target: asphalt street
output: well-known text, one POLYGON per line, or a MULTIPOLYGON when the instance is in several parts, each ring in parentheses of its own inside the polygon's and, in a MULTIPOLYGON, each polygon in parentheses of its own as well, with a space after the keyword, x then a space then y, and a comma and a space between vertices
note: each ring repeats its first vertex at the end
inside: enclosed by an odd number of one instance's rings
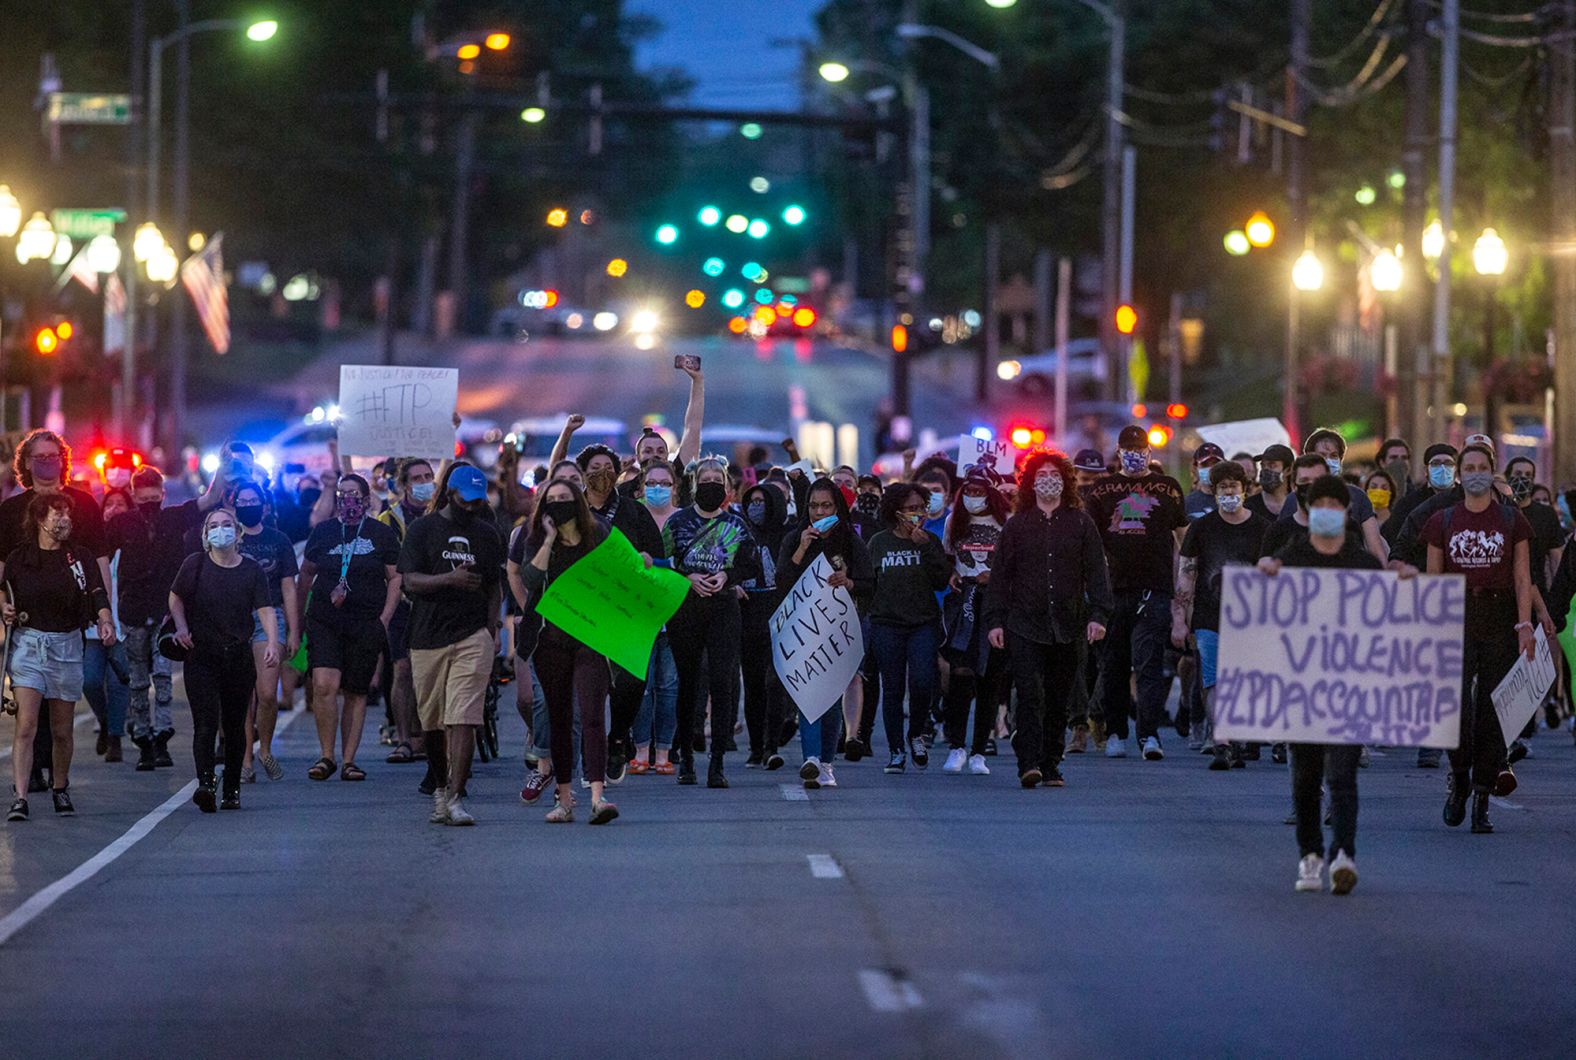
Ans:
POLYGON ((188 721, 178 707, 177 769, 144 775, 94 758, 85 724, 72 787, 80 815, 57 820, 37 798, 33 821, 0 827, 0 1054, 121 1057, 181 1054, 471 1057, 537 1055, 774 1056, 1566 1056, 1576 1007, 1568 974, 1576 927, 1570 912, 1576 761, 1568 732, 1540 733, 1516 794, 1493 811, 1499 832, 1482 837, 1441 825, 1442 773, 1415 770, 1410 751, 1381 755, 1361 774, 1360 883, 1351 897, 1297 894, 1287 771, 1266 761, 1217 775, 1173 739, 1164 763, 1072 757, 1065 790, 1020 790, 1009 757, 994 758, 991 777, 943 776, 937 754, 929 770, 889 778, 874 761, 838 765, 839 789, 804 793, 793 771, 746 771, 737 755, 728 791, 676 787, 671 777, 632 777, 612 792, 624 815, 609 827, 551 826, 518 799, 524 726, 506 710, 503 761, 478 766, 470 803, 480 825, 467 830, 428 825, 418 766, 385 765, 369 724, 365 783, 309 782, 304 772, 317 753, 310 720, 297 711, 280 741, 287 778, 244 788, 242 811, 205 817, 189 801, 188 721), (43 909, 38 894, 86 864, 99 868, 43 909))

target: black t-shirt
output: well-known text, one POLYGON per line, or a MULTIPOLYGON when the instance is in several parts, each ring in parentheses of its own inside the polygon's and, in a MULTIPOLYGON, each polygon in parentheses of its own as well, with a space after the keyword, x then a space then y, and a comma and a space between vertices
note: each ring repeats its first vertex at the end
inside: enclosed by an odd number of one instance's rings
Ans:
POLYGON ((1545 571, 1548 552, 1563 546, 1565 535, 1557 513, 1550 506, 1539 503, 1532 503, 1521 509, 1533 532, 1529 542, 1529 558, 1533 585, 1545 594, 1548 588, 1548 580, 1545 571))
MULTIPOLYGON (((91 494, 74 487, 66 486, 60 491, 70 500, 72 522, 71 543, 76 549, 96 557, 108 557, 110 553, 105 544, 102 515, 99 505, 91 494)), ((30 488, 0 503, 0 556, 8 555, 16 548, 25 543, 24 526, 27 509, 36 493, 30 488)))
POLYGON ((54 549, 41 549, 34 541, 14 549, 6 556, 4 576, 10 591, 10 599, 17 612, 28 614, 25 627, 46 632, 68 632, 82 629, 93 619, 97 610, 109 606, 95 557, 73 543, 54 549))
POLYGON ((255 534, 242 533, 238 541, 238 551, 244 556, 256 562, 263 572, 267 583, 270 606, 283 607, 282 579, 295 578, 299 570, 293 546, 289 538, 282 531, 264 526, 255 534))
POLYGON ((1192 629, 1217 630, 1219 624, 1220 594, 1223 568, 1229 564, 1252 564, 1259 558, 1269 522, 1254 513, 1241 524, 1230 524, 1216 511, 1202 516, 1189 527, 1181 547, 1181 556, 1198 561, 1195 583, 1195 598, 1192 616, 1192 629))
POLYGON ((333 519, 321 523, 312 530, 304 550, 304 559, 317 567, 308 605, 308 615, 316 621, 335 622, 338 618, 353 619, 375 618, 381 614, 387 595, 385 567, 396 565, 399 555, 399 541, 393 530, 375 519, 367 518, 361 521, 359 530, 333 519), (345 576, 350 593, 338 608, 332 603, 331 594, 340 580, 348 549, 350 559, 345 576))
POLYGON ((171 591, 185 606, 187 627, 199 649, 214 650, 250 642, 254 627, 254 612, 269 606, 267 580, 261 567, 254 561, 243 556, 238 566, 227 568, 216 562, 205 552, 187 557, 176 575, 171 591))
MULTIPOLYGON (((1279 512, 1270 512, 1265 496, 1262 492, 1248 497, 1244 504, 1246 508, 1255 514, 1267 520, 1273 520, 1279 518, 1279 512)), ((1292 496, 1288 493, 1286 500, 1292 496)))
POLYGON ((1099 529, 1108 559, 1113 590, 1147 590, 1171 593, 1174 587, 1174 531, 1188 525, 1182 491, 1174 478, 1152 472, 1135 478, 1122 474, 1106 474, 1089 486, 1085 495, 1087 511, 1099 529))
POLYGON ((112 518, 105 530, 109 552, 120 551, 121 557, 118 568, 119 618, 124 625, 139 626, 158 621, 167 613, 169 591, 175 576, 186 557, 201 547, 192 547, 186 536, 199 525, 202 516, 196 500, 174 506, 163 507, 151 516, 136 508, 112 518))
POLYGON ((1354 543, 1349 535, 1336 555, 1326 555, 1317 551, 1312 545, 1304 529, 1302 536, 1293 540, 1274 555, 1286 566, 1381 570, 1383 566, 1378 559, 1361 546, 1354 543))
POLYGON ((481 516, 467 523, 454 522, 440 512, 417 518, 408 524, 398 563, 400 573, 445 574, 469 563, 482 580, 478 589, 467 591, 449 587, 434 593, 405 592, 412 602, 408 646, 421 651, 454 645, 489 625, 496 616, 490 604, 500 585, 505 554, 502 538, 491 518, 481 516))

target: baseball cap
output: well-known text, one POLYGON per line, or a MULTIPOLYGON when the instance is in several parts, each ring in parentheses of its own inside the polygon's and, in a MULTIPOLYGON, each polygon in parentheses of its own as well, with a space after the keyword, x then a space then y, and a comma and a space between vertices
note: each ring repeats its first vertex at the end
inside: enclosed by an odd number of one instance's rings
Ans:
POLYGON ((1134 424, 1123 428, 1119 434, 1118 441, 1118 447, 1122 449, 1137 450, 1149 448, 1148 432, 1141 426, 1134 424))
POLYGON ((1492 452, 1496 452, 1496 447, 1491 437, 1486 434, 1480 433, 1467 436, 1463 446, 1479 445, 1487 447, 1492 452))
POLYGON ((1080 470, 1101 472, 1106 470, 1106 463, 1101 453, 1094 449, 1083 449, 1078 452, 1073 461, 1074 468, 1080 470))
POLYGON ((1205 442, 1195 449, 1192 459, 1194 464, 1199 464, 1206 459, 1213 458, 1219 460, 1225 460, 1225 455, 1221 447, 1214 443, 1205 442))
POLYGON ((449 489, 454 491, 463 501, 472 502, 485 499, 487 491, 486 478, 480 470, 470 465, 459 465, 452 471, 447 484, 449 489))
POLYGON ((1427 448, 1424 453, 1424 458, 1425 464, 1431 461, 1437 456, 1448 456, 1454 459, 1457 455, 1455 448, 1446 443, 1434 443, 1427 448))
POLYGON ((1283 444, 1275 444, 1268 447, 1254 459, 1258 462, 1269 461, 1277 461, 1289 467, 1295 462, 1296 456, 1290 447, 1283 444))

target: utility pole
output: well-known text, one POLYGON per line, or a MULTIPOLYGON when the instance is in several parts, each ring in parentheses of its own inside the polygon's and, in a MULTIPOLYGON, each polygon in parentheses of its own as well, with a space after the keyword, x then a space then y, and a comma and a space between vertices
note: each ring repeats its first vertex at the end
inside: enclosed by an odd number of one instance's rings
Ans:
POLYGON ((1102 346, 1108 358, 1109 397, 1120 402, 1127 392, 1127 363, 1119 354, 1124 347, 1115 324, 1115 311, 1120 302, 1119 277, 1123 151, 1125 134, 1122 122, 1124 105, 1126 0, 1110 0, 1109 9, 1105 13, 1108 31, 1108 44, 1105 154, 1103 170, 1102 229, 1103 236, 1102 269, 1104 312, 1101 324, 1102 346))
POLYGON ((1421 237, 1426 225, 1428 179, 1426 157, 1429 137, 1430 84, 1428 66, 1430 44, 1428 34, 1430 0, 1407 0, 1404 124, 1401 169, 1404 179, 1402 216, 1405 271, 1399 296, 1399 334, 1396 377, 1394 381, 1397 430, 1411 442, 1419 455, 1428 440, 1424 412, 1427 402, 1421 396, 1427 354, 1424 339, 1429 299, 1421 237))
MULTIPOLYGON (((1292 0, 1290 57, 1285 86, 1286 118, 1300 126, 1306 126, 1306 94, 1303 83, 1307 73, 1312 0, 1292 0)), ((1288 272, 1282 275, 1281 287, 1288 297, 1288 320, 1284 366, 1282 419, 1295 447, 1299 446, 1303 437, 1300 412, 1301 402, 1298 385, 1300 332, 1299 293, 1292 283, 1288 272)), ((1290 136, 1287 148, 1287 194, 1289 215, 1283 245, 1290 248, 1293 256, 1301 252, 1306 234, 1305 143, 1307 136, 1290 136)))
POLYGON ((459 121, 456 169, 456 180, 452 202, 448 273, 448 286, 452 302, 455 329, 463 330, 466 319, 468 236, 470 197, 480 113, 474 110, 468 110, 459 121))
POLYGON ((999 294, 1001 226, 999 221, 991 220, 985 224, 983 321, 984 333, 979 355, 975 359, 974 400, 983 403, 988 400, 990 378, 995 366, 1000 360, 1000 317, 999 294))
MULTIPOLYGON (((1125 144, 1122 154, 1122 173, 1120 207, 1118 298, 1120 304, 1131 305, 1133 300, 1133 275, 1136 181, 1136 147, 1125 144)), ((1132 334, 1120 335, 1120 376, 1124 390, 1118 399, 1125 403, 1139 400, 1130 379, 1134 338, 1132 334)))
MULTIPOLYGON (((1550 77, 1549 135, 1551 156, 1551 237, 1556 246, 1567 247, 1576 241, 1576 54, 1567 35, 1560 46, 1549 49, 1550 77)), ((1576 476, 1576 363, 1572 359, 1576 349, 1576 258, 1563 252, 1549 256, 1554 276, 1553 328, 1554 342, 1554 481, 1567 484, 1576 476)), ((1576 31, 1576 0, 1561 0, 1556 6, 1555 33, 1569 35, 1576 31)))
MULTIPOLYGON (((178 44, 175 149, 173 169, 173 231, 170 239, 179 257, 187 241, 189 229, 189 141, 190 37, 187 31, 190 19, 190 0, 176 0, 180 37, 178 44)), ((165 435, 169 439, 167 453, 178 455, 181 449, 187 404, 186 389, 189 351, 187 325, 188 300, 178 269, 172 293, 169 403, 165 435)))
POLYGON ((138 338, 138 268, 132 245, 136 224, 134 220, 138 203, 144 132, 147 120, 147 104, 145 78, 146 20, 145 0, 133 0, 131 11, 131 52, 129 68, 129 87, 134 103, 133 119, 127 129, 126 148, 127 190, 126 205, 128 216, 122 246, 126 308, 124 318, 124 344, 119 399, 115 409, 114 428, 120 444, 129 444, 137 410, 137 385, 136 349, 138 338))
POLYGON ((1438 198, 1439 220, 1445 237, 1439 262, 1433 313, 1430 366, 1431 392, 1430 441, 1443 440, 1446 432, 1445 402, 1450 363, 1449 321, 1451 293, 1451 271, 1457 116, 1457 90, 1459 47, 1459 0, 1443 0, 1439 25, 1442 40, 1439 112, 1439 155, 1438 198))

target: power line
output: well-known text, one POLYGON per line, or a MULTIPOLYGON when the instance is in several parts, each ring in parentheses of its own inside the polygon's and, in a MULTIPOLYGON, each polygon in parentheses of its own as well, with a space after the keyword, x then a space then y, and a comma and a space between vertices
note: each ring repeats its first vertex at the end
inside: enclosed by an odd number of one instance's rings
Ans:
POLYGON ((1307 60, 1308 65, 1321 68, 1328 68, 1337 64, 1358 50, 1381 26, 1394 6, 1395 0, 1382 0, 1356 37, 1329 56, 1311 57, 1307 60))

